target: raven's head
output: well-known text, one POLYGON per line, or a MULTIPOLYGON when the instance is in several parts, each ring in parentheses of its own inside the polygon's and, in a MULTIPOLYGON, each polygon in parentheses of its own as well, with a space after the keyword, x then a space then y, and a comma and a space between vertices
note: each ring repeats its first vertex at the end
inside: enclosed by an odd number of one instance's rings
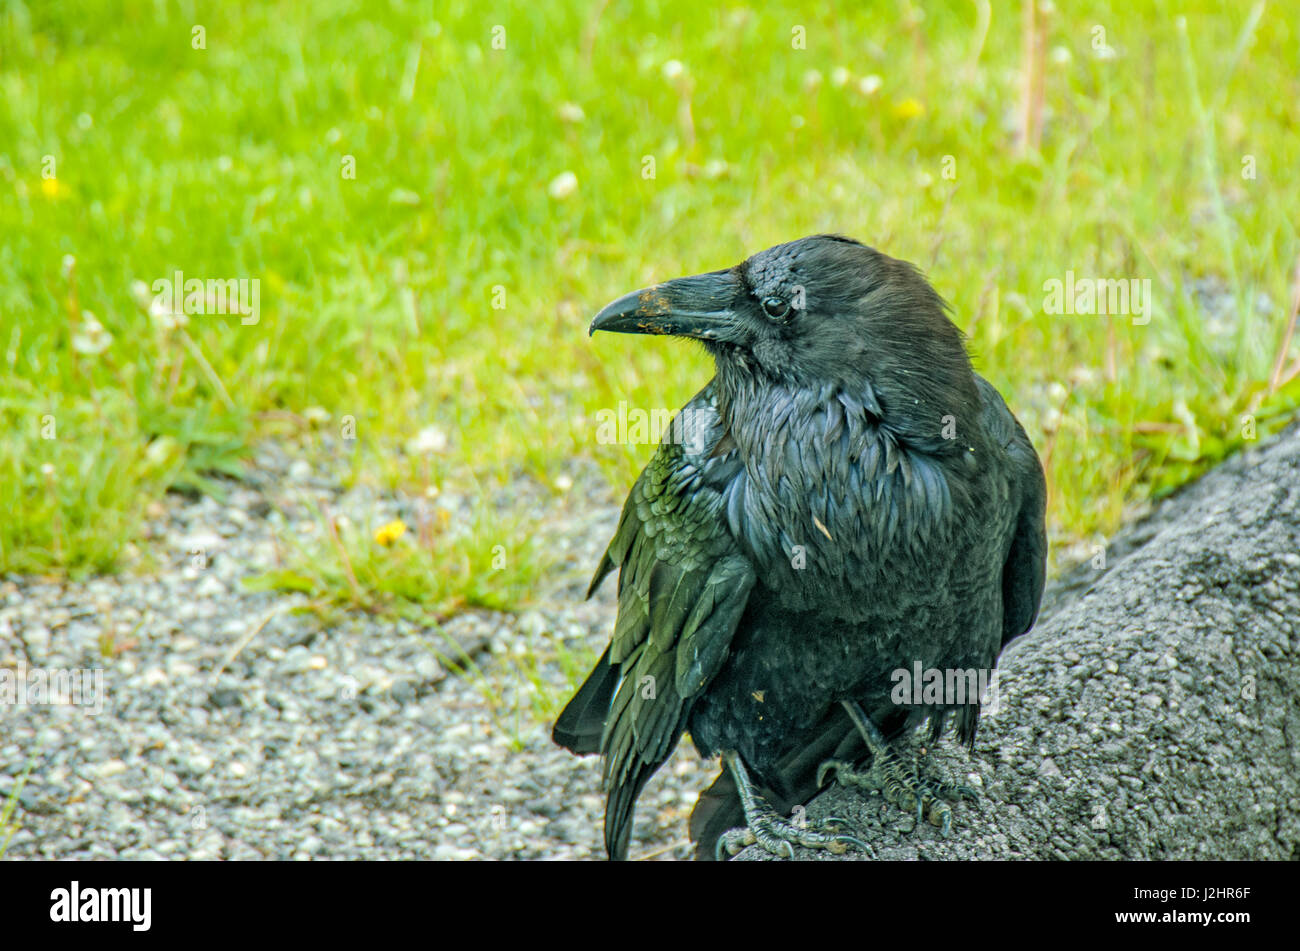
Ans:
POLYGON ((736 371, 803 388, 831 384, 851 387, 863 381, 898 398, 911 397, 927 376, 930 387, 966 389, 971 386, 971 369, 960 332, 947 316, 945 304, 915 267, 847 238, 822 234, 772 247, 731 268, 664 282, 623 296, 598 312, 590 330, 683 336, 700 339, 717 360, 720 374, 736 371))

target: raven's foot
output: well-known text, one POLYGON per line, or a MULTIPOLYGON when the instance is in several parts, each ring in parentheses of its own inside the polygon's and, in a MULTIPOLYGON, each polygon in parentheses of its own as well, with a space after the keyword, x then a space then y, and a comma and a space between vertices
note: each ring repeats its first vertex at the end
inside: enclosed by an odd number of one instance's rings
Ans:
POLYGON ((724 854, 734 856, 747 847, 756 843, 771 854, 790 859, 794 859, 794 845, 812 849, 822 848, 834 854, 843 854, 851 847, 866 849, 865 843, 855 837, 839 833, 838 828, 848 825, 843 819, 833 818, 801 824, 781 818, 760 799, 760 806, 753 816, 747 808, 747 827, 728 830, 719 839, 714 853, 720 861, 724 854))
POLYGON ((898 752, 894 747, 887 747, 882 751, 873 754, 870 768, 859 772, 852 763, 839 760, 827 760, 820 765, 817 778, 819 786, 824 785, 828 773, 834 770, 836 780, 842 785, 880 790, 886 801, 914 814, 919 824, 925 817, 946 836, 951 830, 952 810, 949 804, 966 799, 974 802, 979 796, 970 786, 942 782, 928 775, 924 750, 911 755, 898 752))
POLYGON ((838 829, 849 824, 844 820, 833 817, 814 822, 790 821, 779 816, 756 791, 746 769, 736 753, 724 753, 724 759, 733 774, 745 813, 746 827, 729 830, 719 837, 714 856, 721 861, 723 854, 734 856, 747 846, 757 844, 772 855, 794 859, 794 845, 812 849, 825 849, 835 854, 842 854, 852 847, 868 850, 867 845, 857 837, 840 833, 838 829))
POLYGON ((901 752, 886 740, 880 730, 857 702, 844 701, 843 705, 871 753, 871 768, 865 773, 856 772, 852 764, 830 759, 819 766, 818 783, 823 786, 827 771, 834 769, 840 783, 880 789, 886 800, 914 813, 918 824, 926 817, 946 835, 951 829, 952 811, 948 803, 967 799, 974 801, 978 799, 977 791, 967 786, 947 783, 931 778, 928 774, 925 749, 914 752, 901 752))

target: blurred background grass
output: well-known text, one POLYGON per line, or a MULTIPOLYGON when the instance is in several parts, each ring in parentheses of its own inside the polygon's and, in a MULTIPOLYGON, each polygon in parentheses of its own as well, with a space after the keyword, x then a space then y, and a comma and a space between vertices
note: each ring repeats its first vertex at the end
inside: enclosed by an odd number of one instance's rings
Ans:
POLYGON ((703 352, 684 342, 586 338, 589 316, 612 296, 659 279, 726 266, 763 247, 813 232, 840 231, 921 265, 953 307, 982 372, 1005 394, 1048 463, 1052 536, 1059 545, 1111 531, 1128 503, 1168 489, 1279 422, 1300 400, 1283 342, 1298 251, 1296 17, 1284 4, 1093 2, 1084 10, 983 2, 847 4, 817 11, 800 4, 520 3, 486 12, 480 3, 228 2, 0 3, 0 572, 76 575, 121 568, 148 504, 169 490, 220 491, 217 476, 239 477, 258 441, 274 439, 308 461, 334 449, 346 416, 356 420, 348 479, 413 494, 451 487, 482 500, 469 522, 391 549, 363 532, 340 540, 363 571, 341 571, 337 540, 286 583, 370 607, 398 600, 434 606, 519 603, 544 573, 545 555, 527 545, 537 502, 498 503, 525 482, 560 495, 572 486, 573 459, 593 459, 620 494, 653 448, 597 442, 598 409, 679 407, 711 373, 703 352), (196 316, 179 328, 149 313, 131 291, 181 269, 187 277, 260 279, 261 320, 196 316), (1044 281, 1076 276, 1151 279, 1151 322, 1044 314, 1044 281), (510 573, 485 570, 496 544, 516 556, 510 573))

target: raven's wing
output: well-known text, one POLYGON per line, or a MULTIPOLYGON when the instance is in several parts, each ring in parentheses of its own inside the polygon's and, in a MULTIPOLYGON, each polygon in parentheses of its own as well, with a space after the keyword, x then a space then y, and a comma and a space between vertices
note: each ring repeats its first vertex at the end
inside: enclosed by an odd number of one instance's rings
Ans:
POLYGON ((1029 631, 1037 616, 1045 583, 1047 546, 1045 522, 1046 486, 1042 465, 1026 433, 995 388, 976 374, 976 381, 982 397, 982 419, 989 434, 1005 450, 1012 469, 1012 500, 1019 505, 1014 512, 1014 528, 1002 571, 1003 627, 1000 649, 1013 639, 1029 631))
POLYGON ((728 528, 727 508, 743 485, 743 465, 720 417, 710 383, 681 411, 673 427, 631 490, 616 533, 592 581, 592 592, 615 566, 619 567, 619 609, 613 637, 601 660, 555 723, 554 740, 577 753, 603 753, 606 792, 605 841, 609 856, 622 859, 626 853, 635 801, 646 782, 673 750, 683 732, 691 706, 722 666, 756 576, 728 528))

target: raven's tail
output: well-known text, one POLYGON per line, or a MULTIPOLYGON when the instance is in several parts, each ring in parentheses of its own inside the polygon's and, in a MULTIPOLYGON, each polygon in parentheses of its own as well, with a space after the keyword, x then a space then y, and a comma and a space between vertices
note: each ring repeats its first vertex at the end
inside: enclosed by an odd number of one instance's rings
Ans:
POLYGON ((709 788, 701 793, 692 811, 689 824, 689 834, 692 841, 696 842, 696 860, 714 861, 717 842, 726 831, 743 825, 745 821, 742 807, 731 771, 725 767, 709 788))
POLYGON ((589 676, 558 717, 552 732, 553 741, 579 755, 593 754, 599 752, 606 719, 618 680, 617 672, 608 660, 609 651, 608 646, 589 676))

